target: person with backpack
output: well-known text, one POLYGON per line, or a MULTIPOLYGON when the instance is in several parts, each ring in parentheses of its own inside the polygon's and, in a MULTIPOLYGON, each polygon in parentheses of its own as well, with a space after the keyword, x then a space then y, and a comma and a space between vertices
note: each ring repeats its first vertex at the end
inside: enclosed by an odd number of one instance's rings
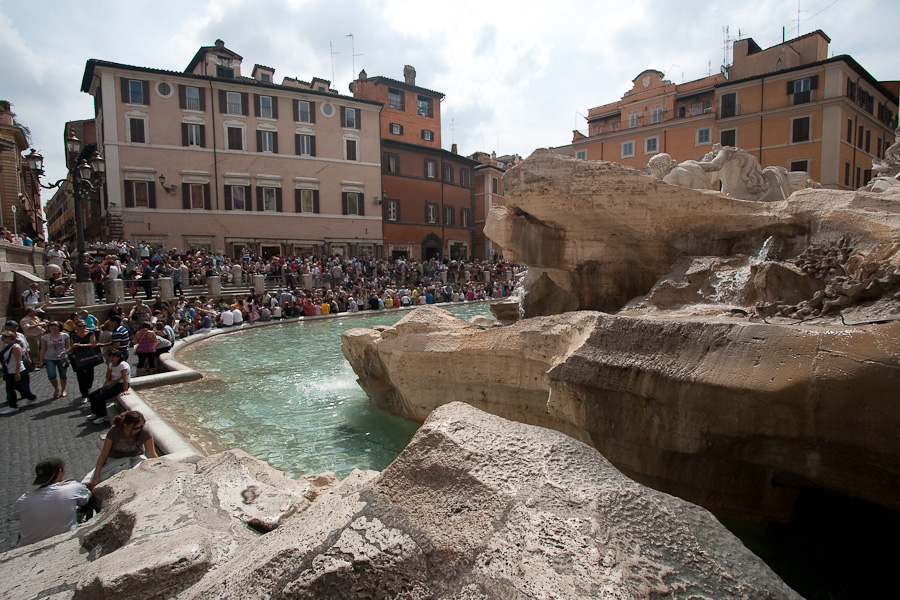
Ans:
POLYGON ((23 362, 24 348, 18 343, 15 333, 5 330, 0 335, 0 341, 4 347, 0 353, 0 364, 2 362, 8 407, 0 411, 0 415, 13 414, 19 410, 17 397, 19 393, 30 402, 36 400, 36 395, 30 391, 30 376, 23 362))

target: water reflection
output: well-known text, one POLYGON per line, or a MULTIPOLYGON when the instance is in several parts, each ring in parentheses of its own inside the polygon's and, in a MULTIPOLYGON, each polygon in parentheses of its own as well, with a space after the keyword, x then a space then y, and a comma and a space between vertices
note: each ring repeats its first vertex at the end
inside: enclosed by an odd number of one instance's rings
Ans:
MULTIPOLYGON (((342 478, 355 468, 383 470, 397 455, 414 435, 418 425, 389 415, 371 406, 340 350, 340 333, 351 328, 393 324, 408 312, 392 311, 363 316, 291 323, 222 336, 188 347, 179 354, 179 360, 206 375, 201 381, 144 391, 140 394, 185 435, 208 453, 228 448, 240 448, 293 477, 332 469, 342 478)), ((476 315, 490 316, 488 302, 452 306, 450 311, 467 320, 476 315)))

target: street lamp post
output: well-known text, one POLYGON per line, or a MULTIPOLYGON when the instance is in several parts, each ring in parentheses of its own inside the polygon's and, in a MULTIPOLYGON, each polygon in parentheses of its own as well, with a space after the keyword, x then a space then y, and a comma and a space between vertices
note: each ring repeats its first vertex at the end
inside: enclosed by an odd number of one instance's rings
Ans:
POLYGON ((90 283, 89 268, 86 258, 84 228, 84 220, 82 210, 82 200, 92 193, 100 191, 105 175, 105 161, 95 149, 90 156, 84 156, 81 143, 71 129, 66 138, 66 145, 68 176, 47 186, 40 182, 40 176, 44 174, 43 167, 43 157, 32 149, 25 158, 30 168, 37 176, 39 185, 46 189, 60 188, 66 181, 71 180, 73 192, 76 232, 76 246, 77 258, 75 270, 76 278, 76 305, 93 304, 93 288, 90 283))

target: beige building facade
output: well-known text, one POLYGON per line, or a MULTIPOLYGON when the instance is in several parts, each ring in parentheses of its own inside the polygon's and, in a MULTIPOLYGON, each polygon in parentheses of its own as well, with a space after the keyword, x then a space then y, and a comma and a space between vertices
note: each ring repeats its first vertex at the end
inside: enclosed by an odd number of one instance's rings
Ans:
POLYGON ((102 208, 109 214, 106 236, 182 250, 219 250, 238 257, 245 246, 265 256, 312 253, 354 255, 381 254, 381 179, 379 131, 381 104, 337 94, 328 81, 315 79, 308 83, 290 77, 275 85, 273 68, 255 64, 250 78, 241 76, 242 58, 218 40, 215 45, 201 48, 183 73, 90 60, 85 69, 82 90, 94 96, 98 140, 107 163, 107 192, 102 208))

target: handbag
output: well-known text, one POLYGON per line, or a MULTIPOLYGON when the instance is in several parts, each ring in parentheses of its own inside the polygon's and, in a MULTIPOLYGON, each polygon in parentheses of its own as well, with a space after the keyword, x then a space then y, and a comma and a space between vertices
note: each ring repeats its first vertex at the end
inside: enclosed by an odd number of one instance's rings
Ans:
POLYGON ((100 348, 92 348, 90 349, 82 350, 77 353, 72 355, 70 359, 74 369, 79 370, 92 369, 96 366, 104 362, 100 348))

